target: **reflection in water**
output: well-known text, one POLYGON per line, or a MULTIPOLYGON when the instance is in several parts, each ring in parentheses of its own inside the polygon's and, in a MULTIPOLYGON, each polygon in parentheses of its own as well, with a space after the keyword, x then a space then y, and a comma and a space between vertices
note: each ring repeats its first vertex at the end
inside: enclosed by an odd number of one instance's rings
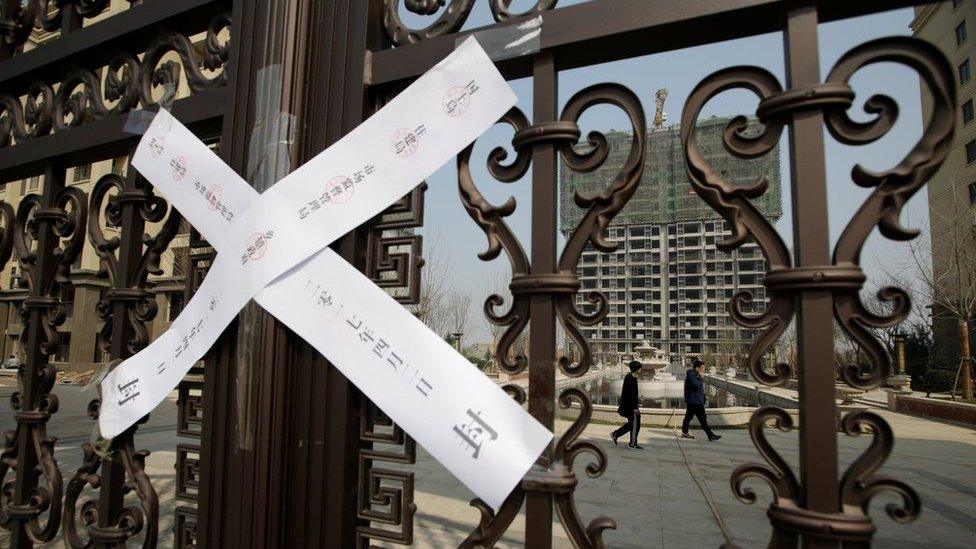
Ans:
MULTIPOLYGON (((665 409, 674 408, 684 408, 685 404, 683 396, 683 380, 681 381, 640 381, 638 388, 641 403, 640 407, 665 409)), ((616 378, 611 377, 588 381, 575 386, 586 392, 594 404, 610 405, 617 406, 622 386, 622 377, 616 378)), ((725 390, 706 384, 705 389, 707 400, 707 407, 712 408, 743 406, 758 406, 758 402, 754 399, 733 394, 725 390)))

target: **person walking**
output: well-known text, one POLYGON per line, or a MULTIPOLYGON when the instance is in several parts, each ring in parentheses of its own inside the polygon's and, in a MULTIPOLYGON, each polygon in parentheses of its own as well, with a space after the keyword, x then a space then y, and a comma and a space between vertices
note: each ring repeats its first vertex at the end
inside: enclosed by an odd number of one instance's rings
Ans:
POLYGON ((640 362, 633 360, 628 364, 630 372, 625 377, 618 407, 618 414, 627 419, 626 423, 616 430, 611 432, 611 439, 616 446, 619 437, 629 432, 631 437, 627 447, 638 450, 643 449, 637 442, 641 419, 639 407, 637 373, 641 370, 642 366, 640 362))
POLYGON ((706 400, 702 375, 704 368, 704 362, 697 358, 692 362, 692 368, 687 371, 684 386, 684 396, 686 404, 686 413, 682 425, 682 438, 696 438, 688 432, 692 417, 696 417, 710 442, 718 440, 722 436, 714 434, 708 425, 705 406, 706 400))

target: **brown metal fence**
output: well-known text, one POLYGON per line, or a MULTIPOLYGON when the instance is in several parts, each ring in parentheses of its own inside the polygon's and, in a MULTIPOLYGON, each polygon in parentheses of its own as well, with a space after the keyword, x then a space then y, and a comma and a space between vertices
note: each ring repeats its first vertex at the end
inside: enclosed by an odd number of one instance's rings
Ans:
MULTIPOLYGON (((872 445, 839 476, 833 350, 832 318, 868 352, 873 368, 843 368, 842 381, 858 388, 877 387, 890 371, 890 357, 869 329, 898 323, 908 311, 909 296, 901 289, 885 290, 894 312, 881 316, 867 311, 857 296, 866 279, 858 264, 861 245, 876 226, 887 239, 907 240, 915 234, 898 223, 898 211, 945 159, 954 126, 955 85, 946 61, 930 44, 904 37, 872 41, 847 52, 824 79, 819 72, 817 25, 916 3, 908 0, 815 1, 811 0, 595 0, 554 10, 557 0, 540 0, 527 13, 510 13, 508 0, 489 0, 496 29, 542 13, 544 23, 539 52, 498 62, 506 78, 532 77, 533 120, 514 108, 502 121, 515 129, 516 158, 506 165, 492 158, 489 172, 501 182, 532 174, 531 256, 505 222, 513 207, 485 202, 470 174, 471 147, 457 158, 462 204, 488 236, 487 260, 506 252, 513 268, 511 309, 497 313, 494 297, 486 304, 490 322, 506 328, 495 354, 510 374, 528 370, 529 391, 506 387, 544 426, 554 427, 554 407, 580 404, 581 415, 541 458, 497 514, 478 502, 483 518, 464 546, 492 546, 524 505, 528 547, 551 547, 553 511, 578 547, 602 547, 601 532, 616 523, 605 516, 584 526, 574 508, 574 460, 583 452, 595 455, 587 473, 599 476, 608 459, 597 446, 577 439, 592 410, 586 394, 572 388, 555 393, 555 370, 577 377, 590 368, 590 350, 578 327, 600 322, 606 314, 605 297, 591 294, 596 311, 587 315, 576 309, 576 265, 585 246, 612 251, 602 232, 633 194, 643 172, 645 114, 634 92, 613 83, 588 87, 557 110, 557 79, 563 70, 774 31, 784 32, 786 83, 753 66, 725 69, 703 79, 686 102, 680 127, 692 187, 732 226, 725 251, 754 238, 765 253, 770 306, 758 315, 743 310, 749 296, 733 297, 729 314, 741 325, 762 330, 749 359, 753 377, 769 385, 783 384, 790 375, 786 364, 767 371, 759 359, 792 320, 797 323, 800 419, 800 470, 795 474, 762 435, 767 421, 784 430, 795 428, 785 411, 765 406, 751 421, 752 440, 767 463, 743 465, 733 473, 732 490, 746 503, 756 499, 742 481, 758 477, 773 488, 771 547, 868 546, 875 529, 866 504, 878 491, 893 490, 902 500, 888 511, 896 520, 909 521, 919 512, 919 500, 909 485, 874 474, 892 448, 892 431, 878 415, 858 411, 841 418, 847 434, 871 433, 872 445), (895 168, 880 174, 858 172, 857 183, 874 189, 829 253, 823 129, 845 144, 866 144, 883 136, 893 124, 897 105, 881 97, 871 122, 854 122, 846 115, 855 94, 846 82, 860 67, 879 61, 897 61, 915 70, 934 96, 933 113, 916 147, 895 168), (753 91, 761 100, 756 115, 765 126, 759 136, 739 135, 734 120, 724 142, 731 153, 744 158, 764 155, 788 132, 793 200, 794 254, 750 201, 766 189, 730 185, 698 153, 693 133, 698 113, 712 96, 731 87, 753 91), (606 191, 575 199, 585 213, 557 257, 557 165, 582 173, 601 167, 606 147, 581 155, 579 117, 597 103, 623 109, 633 127, 630 155, 606 191), (557 356, 557 321, 583 352, 578 360, 557 356), (530 325, 529 355, 507 359, 512 342, 530 325)), ((146 346, 158 307, 149 281, 182 221, 133 170, 105 175, 87 192, 65 182, 69 167, 128 155, 138 137, 122 131, 129 110, 165 105, 198 134, 217 140, 222 157, 257 185, 260 177, 249 170, 252 136, 270 108, 302 120, 293 144, 278 161, 294 167, 329 145, 452 50, 476 0, 424 0, 406 0, 405 9, 435 19, 424 29, 409 29, 399 16, 397 0, 142 0, 90 26, 110 8, 109 0, 4 0, 0 6, 0 182, 42 176, 40 192, 0 207, 0 263, 17 262, 27 293, 22 305, 24 362, 11 403, 17 415, 0 457, 0 520, 14 547, 29 547, 62 536, 70 547, 116 547, 137 539, 152 548, 158 539, 159 507, 134 427, 98 451, 86 443, 83 467, 64 476, 45 426, 58 418, 52 364, 73 264, 87 241, 94 249, 109 287, 98 307, 101 348, 116 362, 146 346), (265 70, 273 65, 283 84, 269 100, 265 70), (41 28, 59 35, 38 45, 41 28)), ((384 464, 413 463, 416 446, 311 348, 263 312, 253 310, 245 333, 233 326, 180 388, 178 495, 176 545, 218 547, 368 546, 371 541, 412 542, 413 474, 384 464), (245 342, 254 360, 238 360, 245 342)), ((345 258, 410 304, 417 299, 422 241, 401 231, 423 223, 423 185, 378 218, 345 237, 335 246, 345 258)), ((188 291, 203 277, 214 253, 193 234, 189 240, 188 291)))

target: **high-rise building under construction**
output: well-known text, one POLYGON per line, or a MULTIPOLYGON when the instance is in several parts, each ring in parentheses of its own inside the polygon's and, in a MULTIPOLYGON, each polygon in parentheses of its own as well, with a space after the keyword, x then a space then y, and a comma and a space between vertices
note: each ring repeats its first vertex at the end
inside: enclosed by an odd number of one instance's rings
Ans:
MULTIPOLYGON (((768 302, 763 285, 766 263, 758 246, 750 241, 731 253, 720 251, 714 245, 729 235, 728 224, 695 193, 688 181, 678 126, 648 129, 643 178, 634 196, 609 227, 609 239, 619 245, 616 253, 601 253, 590 247, 583 254, 578 270, 583 290, 577 298, 583 311, 592 310, 584 298, 588 290, 600 289, 608 299, 609 313, 600 325, 583 328, 598 361, 632 353, 635 346, 646 340, 669 353, 673 362, 692 356, 715 356, 721 363, 743 353, 757 333, 736 326, 725 310, 736 291, 751 290, 756 310, 761 310, 768 302)), ((723 146, 723 132, 730 119, 715 117, 698 122, 695 134, 700 148, 712 166, 729 181, 746 185, 765 175, 769 190, 754 203, 774 223, 782 214, 779 146, 760 158, 746 161, 732 156, 723 146)), ((606 133, 610 153, 604 165, 592 173, 576 173, 564 169, 560 174, 560 229, 566 235, 576 227, 584 212, 573 203, 574 192, 593 193, 605 187, 617 173, 630 151, 630 132, 612 131, 606 133)), ((750 120, 750 131, 759 131, 758 121, 750 120)))

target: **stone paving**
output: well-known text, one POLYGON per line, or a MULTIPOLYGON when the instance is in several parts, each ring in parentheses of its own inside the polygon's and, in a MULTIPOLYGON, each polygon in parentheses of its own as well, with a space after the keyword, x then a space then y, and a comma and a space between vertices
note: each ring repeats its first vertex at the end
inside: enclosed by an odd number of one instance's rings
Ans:
MULTIPOLYGON (((742 504, 733 497, 727 480, 735 465, 760 459, 744 429, 721 430, 722 440, 709 444, 699 432, 697 440, 676 440, 669 429, 645 428, 640 437, 644 451, 629 450, 623 445, 614 447, 606 437, 611 425, 590 424, 581 438, 601 445, 610 457, 607 471, 596 480, 585 477, 586 455, 577 459, 577 473, 581 478, 576 494, 577 507, 585 523, 602 514, 617 519, 618 529, 606 531, 604 538, 609 547, 717 547, 727 540, 705 498, 710 498, 735 543, 743 547, 765 547, 770 529, 764 513, 770 501, 770 491, 758 481, 753 485, 760 499, 754 506, 742 504), (693 478, 701 480, 701 490, 693 478)), ((891 497, 879 496, 870 508, 878 526, 875 546, 899 548, 976 547, 976 430, 879 410, 895 431, 896 443, 893 454, 880 472, 900 478, 916 488, 922 499, 922 514, 914 524, 900 525, 887 518, 883 509, 891 497)), ((415 545, 419 547, 455 547, 476 525, 480 513, 467 505, 472 494, 419 448, 416 470, 416 504, 415 545)), ((172 525, 175 448, 175 394, 142 427, 137 446, 154 451, 148 460, 149 472, 161 497, 160 547, 172 547, 172 525)), ((62 405, 48 432, 59 437, 56 456, 68 481, 81 460, 80 446, 88 437, 92 425, 83 412, 91 395, 74 386, 56 387, 62 405)), ((797 443, 796 434, 768 430, 768 438, 795 468, 797 443)), ((868 438, 839 435, 842 468, 852 461, 866 446, 868 438)), ((498 546, 519 548, 524 534, 524 518, 519 516, 498 546)), ((8 430, 14 423, 8 405, 0 408, 0 426, 8 430)), ((570 546, 556 518, 553 531, 558 548, 570 546)), ((5 402, 13 389, 0 383, 0 398, 5 402)), ((560 420, 556 430, 561 433, 570 423, 560 420)), ((0 533, 0 546, 7 545, 0 533)))

